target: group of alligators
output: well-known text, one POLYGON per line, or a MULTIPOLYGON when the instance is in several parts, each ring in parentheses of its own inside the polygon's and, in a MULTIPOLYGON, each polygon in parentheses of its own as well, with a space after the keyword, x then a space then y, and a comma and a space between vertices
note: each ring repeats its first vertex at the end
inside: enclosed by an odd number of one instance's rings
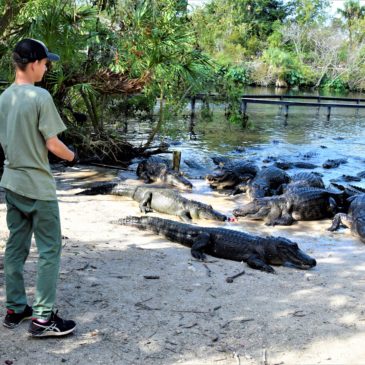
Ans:
MULTIPOLYGON (((118 224, 135 226, 140 229, 148 229, 171 240, 191 247, 191 254, 198 259, 204 259, 204 253, 221 258, 245 262, 252 268, 268 272, 275 272, 271 265, 280 265, 287 264, 304 269, 316 266, 316 261, 299 249, 297 244, 285 238, 269 236, 265 237, 256 236, 230 229, 203 227, 190 223, 194 219, 228 220, 227 216, 215 210, 209 205, 183 197, 179 192, 165 185, 169 185, 182 189, 192 189, 192 183, 179 172, 172 169, 167 160, 154 156, 140 162, 137 168, 137 175, 147 183, 136 187, 120 182, 110 182, 97 185, 77 194, 84 195, 109 194, 129 197, 138 202, 141 213, 154 211, 179 216, 185 223, 154 217, 127 217, 119 220, 118 224), (162 184, 162 186, 147 185, 151 182, 162 184)), ((252 162, 215 157, 214 161, 218 166, 219 171, 205 177, 213 189, 231 189, 232 194, 245 193, 251 201, 232 212, 235 217, 248 217, 252 219, 265 219, 267 225, 288 225, 297 220, 312 220, 335 217, 329 230, 334 231, 341 225, 349 227, 365 243, 365 190, 350 185, 345 187, 335 183, 326 189, 320 175, 313 172, 302 172, 289 176, 285 170, 294 166, 311 169, 314 165, 304 162, 292 163, 281 166, 276 162, 271 166, 260 169, 252 162)), ((327 168, 332 161, 334 166, 343 162, 330 160, 323 167, 327 168)))
MULTIPOLYGON (((294 221, 307 220, 316 220, 334 217, 332 225, 328 230, 334 231, 341 225, 351 228, 351 231, 365 243, 365 230, 363 226, 365 219, 365 189, 351 185, 345 187, 334 182, 326 189, 320 174, 313 172, 302 172, 289 176, 283 168, 277 168, 280 164, 276 162, 271 166, 256 170, 256 174, 252 173, 254 165, 250 165, 245 171, 241 160, 236 161, 228 160, 226 164, 222 159, 218 163, 221 169, 215 175, 210 175, 206 178, 212 187, 220 189, 228 187, 235 189, 233 193, 245 191, 251 201, 239 208, 234 210, 233 214, 237 217, 243 217, 266 220, 266 225, 291 225, 294 221), (230 177, 234 175, 234 180, 230 177), (240 181, 235 183, 232 181, 240 181)), ((332 168, 346 162, 343 158, 324 161, 322 168, 332 168)), ((314 165, 304 162, 291 164, 297 167, 312 169, 314 165)), ((358 177, 362 176, 363 172, 359 172, 358 177)), ((287 163, 286 167, 291 166, 287 163)), ((244 164, 248 166, 248 162, 244 164)))

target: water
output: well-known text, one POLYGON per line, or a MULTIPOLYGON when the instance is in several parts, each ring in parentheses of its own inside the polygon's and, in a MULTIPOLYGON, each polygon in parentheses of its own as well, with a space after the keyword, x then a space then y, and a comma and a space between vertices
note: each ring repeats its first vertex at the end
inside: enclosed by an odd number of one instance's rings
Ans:
MULTIPOLYGON (((160 136, 171 144, 171 149, 182 151, 182 160, 193 161, 201 166, 205 172, 215 168, 210 157, 217 155, 253 160, 260 166, 265 165, 262 161, 270 156, 283 160, 296 161, 305 161, 318 165, 315 171, 322 173, 326 183, 333 179, 341 181, 342 175, 355 175, 359 172, 365 170, 365 110, 332 108, 330 120, 327 120, 327 108, 290 107, 288 119, 284 115, 284 110, 277 106, 270 105, 248 104, 247 112, 249 119, 248 125, 245 129, 241 125, 229 123, 224 116, 224 107, 220 104, 212 105, 213 117, 211 121, 202 120, 199 116, 199 110, 201 105, 197 102, 196 108, 197 112, 194 129, 195 135, 193 140, 189 135, 190 125, 190 110, 187 104, 185 118, 171 120, 167 122, 160 136), (322 169, 322 164, 328 159, 337 159, 346 158, 348 162, 334 169, 322 169)), ((249 88, 244 90, 244 94, 275 94, 274 90, 263 88, 249 88)), ((331 95, 353 98, 365 96, 358 94, 349 94, 343 95, 331 95)), ((198 177, 199 171, 190 170, 191 177, 198 177)), ((352 183, 358 186, 365 187, 365 181, 352 183)), ((290 92, 297 95, 312 95, 309 93, 290 92)), ((297 170, 289 170, 291 174, 297 170)))

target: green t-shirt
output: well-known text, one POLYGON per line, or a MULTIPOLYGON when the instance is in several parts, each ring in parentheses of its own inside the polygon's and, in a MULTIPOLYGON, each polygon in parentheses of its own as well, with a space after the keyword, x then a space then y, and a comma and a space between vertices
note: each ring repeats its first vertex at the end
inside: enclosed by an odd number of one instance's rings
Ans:
POLYGON ((64 131, 66 128, 58 113, 52 98, 47 90, 30 84, 22 85, 13 84, 0 95, 0 142, 5 153, 4 170, 0 185, 16 193, 33 199, 46 200, 56 200, 56 184, 50 169, 46 144, 46 140, 64 131))

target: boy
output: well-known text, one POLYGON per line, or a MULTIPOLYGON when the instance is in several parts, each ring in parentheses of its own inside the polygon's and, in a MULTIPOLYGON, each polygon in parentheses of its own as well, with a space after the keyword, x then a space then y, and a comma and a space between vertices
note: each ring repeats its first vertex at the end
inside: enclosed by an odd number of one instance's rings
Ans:
POLYGON ((53 310, 56 294, 56 284, 58 276, 61 250, 61 229, 55 181, 51 172, 48 159, 48 151, 69 162, 69 167, 76 163, 76 155, 58 139, 57 135, 66 129, 57 111, 51 96, 46 90, 35 86, 35 82, 41 81, 47 69, 46 62, 59 60, 59 56, 50 52, 42 42, 32 39, 24 39, 16 45, 13 54, 16 75, 14 83, 0 95, 0 142, 5 153, 4 171, 0 184, 5 190, 5 196, 7 207, 7 223, 10 234, 6 245, 4 263, 7 314, 2 324, 8 328, 16 328, 23 320, 32 318, 29 328, 30 335, 35 337, 62 336, 73 332, 76 326, 74 321, 61 319, 53 310), (28 306, 23 277, 23 267, 29 253, 33 232, 35 237, 39 257, 37 265, 37 279, 33 308, 28 306))

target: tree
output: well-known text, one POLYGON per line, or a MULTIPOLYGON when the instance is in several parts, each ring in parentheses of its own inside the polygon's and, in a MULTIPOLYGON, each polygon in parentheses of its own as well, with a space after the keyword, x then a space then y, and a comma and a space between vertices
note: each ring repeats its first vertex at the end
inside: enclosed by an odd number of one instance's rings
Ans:
POLYGON ((159 2, 151 0, 143 0, 139 1, 126 1, 119 9, 119 21, 121 25, 120 29, 117 33, 119 37, 118 48, 125 51, 120 56, 118 67, 124 67, 130 63, 132 74, 149 73, 151 82, 144 89, 145 94, 154 99, 158 98, 160 102, 160 108, 158 122, 146 143, 146 147, 151 143, 156 133, 160 131, 164 121, 164 114, 166 107, 180 100, 184 101, 186 95, 200 91, 202 86, 209 76, 210 71, 212 67, 208 59, 197 46, 197 41, 195 33, 191 29, 190 19, 185 14, 186 6, 185 2, 177 2, 173 0, 166 0, 159 2))
POLYGON ((326 10, 329 6, 329 0, 290 0, 287 5, 291 20, 298 24, 302 26, 319 22, 319 23, 323 23, 326 17, 326 10))
POLYGON ((193 18, 194 26, 197 31, 200 46, 208 51, 213 56, 221 59, 226 63, 236 63, 241 61, 246 58, 252 58, 260 54, 265 47, 268 36, 273 32, 273 27, 276 22, 283 22, 287 14, 287 8, 281 0, 213 0, 207 4, 204 8, 199 10, 194 13, 193 18))
POLYGON ((4 41, 9 30, 9 28, 12 23, 16 18, 24 5, 25 5, 27 1, 25 0, 2 0, 0 3, 0 11, 1 15, 0 22, 0 41, 4 41))
MULTIPOLYGON (((365 6, 360 6, 359 0, 347 0, 344 5, 344 9, 337 9, 338 13, 343 17, 345 22, 345 26, 349 34, 349 40, 350 48, 352 48, 354 39, 354 32, 356 35, 357 28, 359 21, 364 19, 365 15, 365 6)), ((361 33, 361 37, 363 37, 363 26, 360 30, 361 33)), ((365 24, 361 24, 362 26, 365 24)))

